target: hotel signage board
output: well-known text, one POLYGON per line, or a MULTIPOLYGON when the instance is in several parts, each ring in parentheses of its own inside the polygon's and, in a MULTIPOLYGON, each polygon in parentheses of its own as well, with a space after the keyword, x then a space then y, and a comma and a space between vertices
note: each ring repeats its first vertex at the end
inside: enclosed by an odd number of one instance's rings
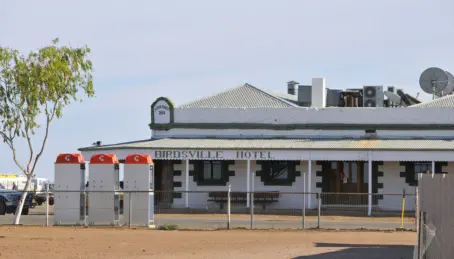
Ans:
POLYGON ((224 160, 228 159, 237 160, 272 160, 276 159, 275 155, 273 151, 248 151, 240 150, 236 151, 232 150, 155 150, 154 152, 153 159, 174 160, 172 159, 183 160, 187 159, 192 160, 224 160))

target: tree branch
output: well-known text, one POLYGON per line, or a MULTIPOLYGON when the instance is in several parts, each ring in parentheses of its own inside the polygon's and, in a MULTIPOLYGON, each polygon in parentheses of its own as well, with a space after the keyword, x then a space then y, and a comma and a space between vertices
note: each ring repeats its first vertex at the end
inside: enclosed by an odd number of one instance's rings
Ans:
POLYGON ((46 122, 46 126, 45 135, 42 144, 41 148, 34 161, 33 166, 30 172, 27 173, 32 174, 34 171, 38 161, 41 156, 43 152, 48 138, 49 128, 50 124, 54 117, 56 112, 56 108, 58 104, 59 100, 60 99, 57 99, 54 104, 51 114, 47 111, 47 102, 46 105, 46 118, 47 116, 46 122))
POLYGON ((12 151, 13 155, 13 159, 17 166, 25 173, 24 167, 21 165, 17 159, 16 150, 14 146, 13 138, 15 137, 7 136, 4 132, 0 132, 0 133, 9 147, 12 151))
POLYGON ((24 123, 26 124, 25 128, 25 132, 27 141, 29 148, 30 153, 29 160, 27 164, 27 171, 31 170, 30 169, 31 164, 33 160, 34 151, 33 148, 30 136, 29 135, 29 128, 27 124, 28 123, 24 123))

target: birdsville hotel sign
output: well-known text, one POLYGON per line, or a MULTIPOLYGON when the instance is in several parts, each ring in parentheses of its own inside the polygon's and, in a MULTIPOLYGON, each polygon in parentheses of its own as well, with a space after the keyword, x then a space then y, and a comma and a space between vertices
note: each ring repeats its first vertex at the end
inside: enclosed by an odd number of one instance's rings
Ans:
POLYGON ((264 160, 269 160, 274 159, 272 152, 268 151, 209 151, 204 150, 200 151, 154 151, 154 159, 177 159, 186 160, 184 159, 197 160, 210 159, 219 160, 228 159, 241 160, 245 159, 264 160))

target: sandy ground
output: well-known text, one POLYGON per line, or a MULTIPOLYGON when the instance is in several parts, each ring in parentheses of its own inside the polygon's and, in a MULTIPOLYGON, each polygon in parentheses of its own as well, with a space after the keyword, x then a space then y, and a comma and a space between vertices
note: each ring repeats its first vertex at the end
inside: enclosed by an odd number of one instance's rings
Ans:
POLYGON ((108 228, 38 227, 23 227, 2 226, 0 230, 0 258, 89 258, 160 258, 164 259, 175 258, 264 258, 326 259, 333 258, 344 259, 384 258, 391 259, 412 258, 413 246, 416 241, 416 232, 316 231, 249 231, 243 230, 221 231, 164 231, 140 229, 108 228))

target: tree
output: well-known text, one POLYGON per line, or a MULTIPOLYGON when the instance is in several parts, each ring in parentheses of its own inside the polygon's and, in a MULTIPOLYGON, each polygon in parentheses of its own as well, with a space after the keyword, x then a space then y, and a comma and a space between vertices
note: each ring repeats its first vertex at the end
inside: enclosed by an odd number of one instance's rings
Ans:
POLYGON ((50 45, 31 52, 25 56, 15 49, 0 47, 0 137, 11 151, 14 162, 27 177, 26 183, 22 197, 17 208, 14 224, 19 224, 21 214, 37 164, 44 151, 49 135, 50 126, 54 119, 62 117, 62 109, 73 101, 82 100, 81 96, 94 97, 94 91, 92 77, 92 63, 87 57, 90 52, 89 47, 75 48, 58 45, 59 40, 55 38, 50 45), (19 161, 16 147, 19 140, 25 141, 28 146, 27 157, 26 161, 19 161), (43 137, 37 141, 33 140, 38 128, 41 132, 43 137), (38 148, 34 149, 36 142, 38 148))

